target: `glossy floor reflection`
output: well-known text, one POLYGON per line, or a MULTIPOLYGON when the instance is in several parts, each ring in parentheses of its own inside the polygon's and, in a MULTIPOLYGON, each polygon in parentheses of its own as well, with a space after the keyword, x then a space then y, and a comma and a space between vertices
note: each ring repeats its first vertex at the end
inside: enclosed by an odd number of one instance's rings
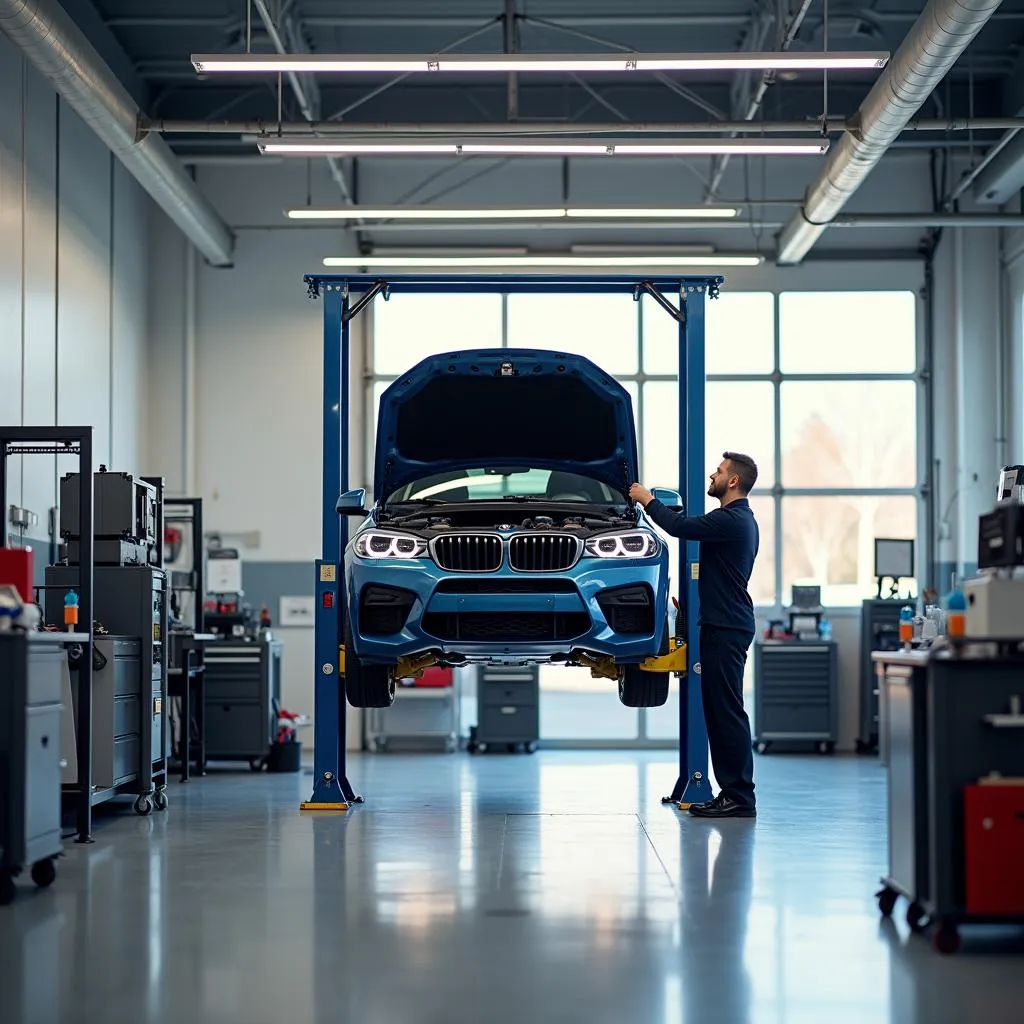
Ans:
POLYGON ((369 802, 346 816, 299 814, 309 777, 219 773, 171 791, 171 811, 143 820, 128 812, 99 822, 93 847, 68 846, 55 887, 42 894, 23 886, 13 907, 0 909, 0 1018, 7 1024, 73 1022, 304 1024, 450 1024, 454 1022, 612 1022, 712 1024, 1019 1022, 1024 1018, 1024 937, 968 932, 960 955, 941 959, 901 924, 880 927, 872 896, 885 861, 883 775, 874 759, 775 756, 757 759, 760 819, 709 825, 660 806, 676 775, 669 754, 541 752, 536 756, 394 755, 354 758, 350 774, 369 802))

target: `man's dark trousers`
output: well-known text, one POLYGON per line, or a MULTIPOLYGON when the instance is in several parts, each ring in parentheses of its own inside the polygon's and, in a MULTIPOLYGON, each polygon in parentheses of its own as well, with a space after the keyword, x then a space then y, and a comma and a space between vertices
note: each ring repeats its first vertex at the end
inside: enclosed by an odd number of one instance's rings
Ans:
POLYGON ((752 741, 749 720, 743 704, 743 677, 747 653, 754 636, 747 631, 702 624, 700 630, 701 689, 713 771, 722 792, 743 806, 751 808, 755 807, 752 741))

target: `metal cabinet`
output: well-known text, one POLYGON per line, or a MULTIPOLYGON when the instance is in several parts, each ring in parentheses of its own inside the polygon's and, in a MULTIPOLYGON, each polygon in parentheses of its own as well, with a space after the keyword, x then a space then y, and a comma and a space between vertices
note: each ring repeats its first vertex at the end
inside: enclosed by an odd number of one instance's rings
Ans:
MULTIPOLYGON (((97 566, 94 571, 95 618, 107 632, 94 636, 96 657, 93 667, 93 730, 89 740, 94 773, 91 801, 93 806, 118 796, 136 795, 135 811, 143 816, 167 808, 167 655, 166 651, 167 623, 166 574, 162 569, 144 566, 97 566)), ((45 618, 50 623, 62 622, 64 593, 75 588, 78 570, 75 566, 55 565, 46 567, 45 618)), ((77 757, 67 750, 64 781, 71 792, 77 784, 77 757)), ((77 707, 78 661, 72 660, 72 698, 77 707)), ((74 744, 82 744, 83 738, 74 733, 74 744)))
POLYGON ((878 900, 882 915, 892 914, 898 894, 908 897, 907 921, 914 930, 927 919, 936 925, 932 941, 941 952, 952 953, 959 943, 958 923, 970 921, 1024 921, 1012 894, 1019 889, 1019 864, 1008 864, 1003 878, 992 877, 991 865, 971 865, 969 858, 967 794, 981 785, 1024 778, 1024 716, 1020 710, 1024 659, 958 656, 945 652, 899 652, 874 655, 881 667, 879 677, 887 695, 888 713, 883 721, 888 751, 888 800, 889 866, 878 900), (1005 895, 1001 913, 978 912, 971 906, 971 883, 983 882, 987 891, 1005 895))
POLYGON ((280 669, 283 643, 266 633, 253 640, 221 640, 205 645, 205 672, 204 709, 207 759, 213 761, 247 761, 254 770, 262 768, 276 733, 277 712, 280 701, 280 669))
POLYGON ((471 730, 468 748, 470 752, 490 747, 521 748, 533 753, 539 739, 539 671, 537 666, 513 667, 498 667, 484 666, 479 670, 477 686, 478 704, 478 723, 471 730))
POLYGON ((872 753, 879 750, 884 738, 880 720, 883 713, 884 694, 879 686, 872 658, 873 652, 897 651, 900 647, 899 634, 899 614, 906 603, 904 599, 875 599, 863 600, 861 614, 859 688, 859 733, 857 741, 858 753, 872 753))
POLYGON ((10 633, 0 634, 0 905, 11 903, 15 894, 14 878, 26 867, 30 867, 32 880, 41 888, 50 885, 56 877, 54 860, 62 851, 60 749, 62 673, 67 660, 62 637, 51 634, 10 633))
POLYGON ((834 641, 785 641, 760 639, 755 642, 754 661, 754 723, 757 735, 755 745, 764 754, 774 741, 813 742, 822 753, 832 753, 838 736, 838 699, 837 646, 834 641))

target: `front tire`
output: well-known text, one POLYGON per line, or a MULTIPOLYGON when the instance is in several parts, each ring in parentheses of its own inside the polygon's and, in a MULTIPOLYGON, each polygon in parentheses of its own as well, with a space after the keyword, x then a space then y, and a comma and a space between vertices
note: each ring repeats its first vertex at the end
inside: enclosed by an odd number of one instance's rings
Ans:
POLYGON ((618 685, 620 702, 625 706, 633 708, 662 706, 668 701, 671 674, 642 671, 639 666, 627 665, 622 668, 618 685))
POLYGON ((345 686, 346 698, 351 706, 357 708, 388 708, 394 703, 396 690, 396 682, 391 668, 386 665, 363 665, 355 655, 350 625, 346 620, 345 631, 345 686))

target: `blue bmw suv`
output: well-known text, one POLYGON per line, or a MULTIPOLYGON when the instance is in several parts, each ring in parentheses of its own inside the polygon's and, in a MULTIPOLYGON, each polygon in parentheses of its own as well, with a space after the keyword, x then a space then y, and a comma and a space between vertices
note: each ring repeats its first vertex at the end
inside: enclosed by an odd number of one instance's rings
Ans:
MULTIPOLYGON (((365 517, 344 552, 346 697, 354 707, 387 707, 394 701, 396 677, 411 664, 502 664, 553 663, 584 666, 617 682, 620 701, 631 707, 665 704, 670 674, 639 669, 645 659, 668 652, 668 550, 627 492, 639 475, 636 436, 630 396, 618 382, 582 356, 535 350, 491 349, 448 353, 427 358, 396 380, 382 395, 379 408, 374 473, 375 505, 367 511, 362 489, 340 496, 337 512, 365 517)), ((679 496, 665 492, 666 503, 679 505, 679 496)))

